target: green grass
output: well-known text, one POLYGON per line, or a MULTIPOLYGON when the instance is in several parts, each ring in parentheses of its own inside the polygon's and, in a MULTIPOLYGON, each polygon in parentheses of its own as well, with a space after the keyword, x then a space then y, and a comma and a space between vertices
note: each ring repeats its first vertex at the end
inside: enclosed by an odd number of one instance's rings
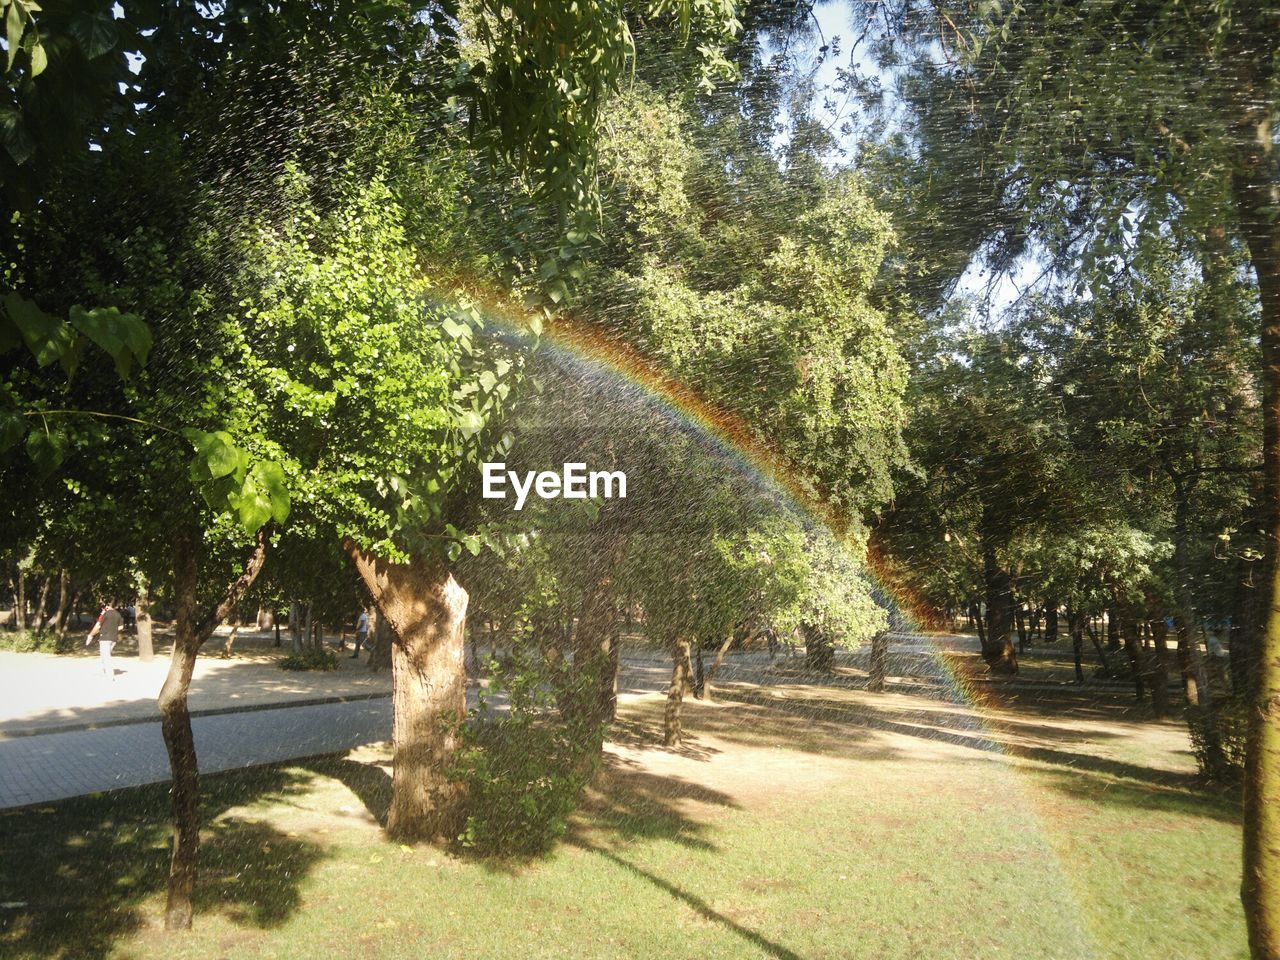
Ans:
POLYGON ((1233 800, 1139 778, 1119 779, 1093 768, 1007 760, 999 755, 825 719, 819 724, 772 708, 744 705, 690 706, 687 724, 698 739, 679 754, 656 748, 652 733, 659 703, 631 706, 616 739, 623 744, 561 846, 547 859, 521 863, 452 857, 429 847, 403 848, 384 839, 375 824, 388 802, 389 780, 376 751, 205 778, 205 838, 196 930, 180 938, 158 931, 167 855, 166 790, 147 788, 0 814, 0 900, 27 903, 0 911, 0 956, 174 958, 464 957, 931 958, 1244 958, 1246 954, 1238 900, 1239 823, 1233 800))

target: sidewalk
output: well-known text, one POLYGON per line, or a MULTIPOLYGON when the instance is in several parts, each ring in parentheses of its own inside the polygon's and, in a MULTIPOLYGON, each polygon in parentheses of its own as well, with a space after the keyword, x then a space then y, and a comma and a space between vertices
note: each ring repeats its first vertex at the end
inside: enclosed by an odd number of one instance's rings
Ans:
MULTIPOLYGON (((115 681, 102 676, 96 645, 76 654, 15 653, 0 650, 0 741, 33 734, 85 729, 158 719, 156 700, 169 667, 169 639, 160 635, 154 660, 142 663, 132 648, 115 657, 115 681)), ((366 652, 356 661, 350 659, 350 647, 338 653, 338 670, 293 672, 280 669, 276 663, 288 653, 288 648, 274 648, 268 635, 241 632, 234 657, 221 659, 221 637, 212 638, 196 663, 188 701, 193 714, 211 714, 309 703, 358 700, 387 696, 391 689, 391 670, 369 673, 366 652)))

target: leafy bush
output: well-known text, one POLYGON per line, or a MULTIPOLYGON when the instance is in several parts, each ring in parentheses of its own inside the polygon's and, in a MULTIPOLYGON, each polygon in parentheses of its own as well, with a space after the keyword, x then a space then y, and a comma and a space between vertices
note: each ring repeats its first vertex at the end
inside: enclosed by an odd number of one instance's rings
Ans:
POLYGON ((1248 713, 1247 698, 1239 693, 1215 702, 1212 711, 1221 745, 1224 764, 1222 769, 1216 772, 1209 770, 1207 745, 1204 720, 1193 712, 1188 714, 1188 723, 1193 750, 1200 772, 1235 781, 1242 776, 1244 768, 1248 713))
POLYGON ((60 638, 56 631, 38 631, 28 630, 14 633, 9 639, 11 650, 15 652, 29 652, 66 653, 73 652, 79 644, 83 644, 83 637, 81 633, 69 634, 60 638))
POLYGON ((331 650, 306 650, 301 654, 295 654, 281 660, 279 664, 281 669, 296 671, 316 670, 321 671, 334 671, 338 669, 337 657, 331 650))
POLYGON ((546 852, 564 834, 580 793, 593 774, 599 753, 599 732, 581 730, 560 721, 551 708, 550 680, 546 669, 518 655, 504 671, 493 661, 490 694, 506 691, 509 711, 494 716, 483 702, 472 710, 458 757, 457 775, 467 784, 469 812, 464 830, 458 839, 463 847, 484 855, 532 856, 546 852))

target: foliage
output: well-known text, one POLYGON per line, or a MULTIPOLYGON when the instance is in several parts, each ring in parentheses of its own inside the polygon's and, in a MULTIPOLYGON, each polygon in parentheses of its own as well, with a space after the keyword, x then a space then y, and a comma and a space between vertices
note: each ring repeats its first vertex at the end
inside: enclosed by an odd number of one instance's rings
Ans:
POLYGON ((564 833, 579 796, 595 769, 598 738, 555 721, 550 715, 552 697, 548 690, 548 668, 520 653, 505 668, 491 661, 489 688, 479 707, 473 709, 464 731, 464 744, 456 759, 458 776, 466 784, 469 814, 459 844, 480 855, 529 856, 546 852, 564 833), (486 700, 506 694, 506 710, 495 717, 487 708, 486 700))
POLYGON ((277 663, 280 669, 291 671, 316 671, 329 672, 338 670, 337 657, 333 651, 329 650, 310 648, 299 654, 294 654, 284 658, 277 663))

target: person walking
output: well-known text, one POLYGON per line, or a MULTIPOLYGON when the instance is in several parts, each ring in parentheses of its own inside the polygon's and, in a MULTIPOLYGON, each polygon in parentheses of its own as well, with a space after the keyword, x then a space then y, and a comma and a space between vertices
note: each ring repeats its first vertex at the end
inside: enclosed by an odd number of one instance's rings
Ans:
POLYGON ((362 646, 366 645, 369 631, 369 625, 370 619, 367 609, 362 609, 356 624, 356 633, 353 653, 351 659, 358 659, 359 653, 362 646))
POLYGON ((119 631, 123 621, 123 616, 115 607, 112 601, 104 599, 102 613, 86 638, 86 647, 90 644, 96 636, 98 640, 101 664, 104 675, 114 681, 114 669, 112 661, 112 651, 118 639, 119 631))

